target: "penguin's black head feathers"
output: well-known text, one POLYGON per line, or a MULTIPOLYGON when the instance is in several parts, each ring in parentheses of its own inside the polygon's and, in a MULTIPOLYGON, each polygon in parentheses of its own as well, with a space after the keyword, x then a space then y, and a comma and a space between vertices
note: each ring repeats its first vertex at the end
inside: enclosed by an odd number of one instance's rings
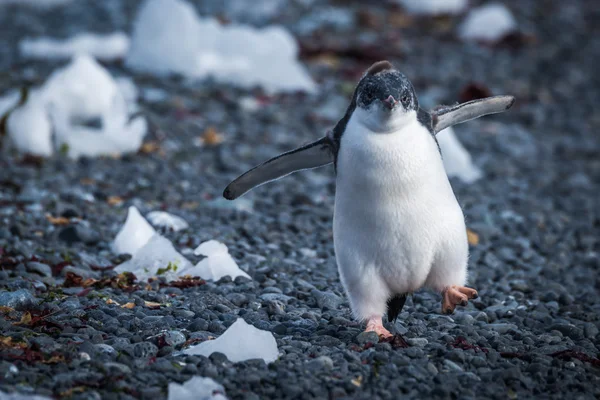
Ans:
POLYGON ((414 89, 407 77, 399 71, 388 61, 381 61, 372 65, 364 74, 356 89, 356 105, 361 108, 365 109, 369 109, 374 106, 390 111, 401 108, 405 111, 418 110, 418 103, 414 89))

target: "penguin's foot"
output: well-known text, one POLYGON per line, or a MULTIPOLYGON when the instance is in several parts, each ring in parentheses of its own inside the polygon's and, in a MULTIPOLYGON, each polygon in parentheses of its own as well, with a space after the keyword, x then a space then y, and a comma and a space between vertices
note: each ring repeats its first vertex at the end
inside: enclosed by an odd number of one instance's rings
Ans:
POLYGON ((478 293, 475 289, 459 286, 454 285, 445 289, 442 293, 442 313, 447 314, 451 314, 454 312, 456 305, 466 306, 469 299, 474 299, 478 297, 478 293))
POLYGON ((373 332, 377 333, 380 337, 385 339, 390 338, 393 336, 383 325, 381 317, 372 317, 367 320, 367 324, 365 332, 373 332))

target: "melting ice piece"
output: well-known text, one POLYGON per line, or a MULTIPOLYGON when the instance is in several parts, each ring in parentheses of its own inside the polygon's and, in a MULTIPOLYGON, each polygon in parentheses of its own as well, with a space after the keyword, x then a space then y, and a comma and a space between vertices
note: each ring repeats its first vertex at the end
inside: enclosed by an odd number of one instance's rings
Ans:
POLYGON ((202 79, 210 76, 219 81, 245 87, 261 86, 269 91, 294 91, 299 90, 312 92, 316 89, 316 85, 298 60, 298 46, 293 36, 284 27, 272 26, 260 29, 249 26, 233 24, 221 25, 215 18, 200 18, 188 2, 181 0, 146 0, 135 20, 130 50, 125 64, 132 69, 163 75, 177 73, 188 77, 202 79))
POLYGON ((454 14, 459 14, 465 10, 468 4, 468 0, 396 0, 410 13, 420 15, 431 15, 454 14))
POLYGON ((53 154, 52 131, 51 121, 48 116, 45 105, 40 99, 34 95, 29 97, 24 104, 14 109, 9 115, 7 121, 6 129, 11 142, 18 151, 40 156, 49 156, 53 154))
POLYGON ((235 362, 239 362, 247 360, 260 358, 269 363, 275 361, 279 354, 276 341, 272 333, 270 332, 258 329, 239 318, 236 322, 229 327, 219 338, 203 342, 184 351, 184 354, 209 356, 216 351, 225 354, 230 361, 235 362))
POLYGON ((176 251, 171 242, 167 239, 155 233, 146 244, 134 253, 131 259, 117 266, 114 270, 119 273, 126 272, 131 272, 141 281, 145 281, 151 277, 164 276, 169 281, 175 280, 180 276, 185 275, 192 265, 186 258, 176 251))
POLYGON ((51 60, 60 59, 68 59, 79 54, 88 54, 98 59, 106 61, 111 61, 124 58, 129 48, 129 40, 128 36, 121 32, 106 35, 87 33, 78 34, 68 39, 58 39, 46 37, 23 39, 19 44, 20 53, 26 58, 37 59, 47 59, 51 60))
POLYGON ((198 276, 206 280, 212 280, 216 281, 225 276, 230 276, 233 280, 238 276, 250 277, 247 273, 240 269, 235 261, 229 253, 226 245, 215 240, 210 240, 200 244, 195 250, 193 254, 206 256, 206 258, 197 263, 190 273, 191 275, 198 276))
POLYGON ((0 99, 0 107, 3 111, 12 110, 7 122, 8 136, 20 151, 42 155, 50 155, 54 150, 52 143, 59 148, 67 150, 68 155, 72 158, 110 154, 119 154, 137 151, 140 147, 147 130, 147 122, 144 117, 139 116, 130 120, 131 111, 136 109, 131 103, 131 94, 127 93, 130 98, 129 102, 121 91, 120 87, 105 69, 88 55, 81 55, 74 58, 70 64, 54 72, 41 88, 29 90, 28 101, 16 108, 12 107, 20 100, 13 93, 0 99))
POLYGON ((223 386, 216 382, 210 378, 196 376, 182 384, 170 382, 168 386, 168 400, 227 400, 223 386))
POLYGON ((76 158, 83 156, 95 156, 107 154, 117 154, 138 151, 147 130, 147 121, 141 116, 130 121, 127 101, 112 76, 90 56, 80 55, 64 68, 54 72, 42 88, 42 94, 46 100, 54 126, 58 146, 67 145, 69 157, 76 158), (101 126, 95 127, 86 126, 86 121, 98 121, 101 126))
POLYGON ((475 41, 494 42, 500 40, 506 35, 516 30, 517 25, 514 17, 508 8, 502 4, 498 3, 491 3, 471 10, 459 28, 459 35, 463 40, 470 41, 475 41))
POLYGON ((176 231, 187 229, 189 226, 187 222, 182 218, 178 216, 162 211, 154 211, 147 214, 146 217, 151 224, 155 226, 162 227, 176 231))
POLYGON ((113 251, 117 254, 124 254, 122 253, 134 254, 145 245, 157 233, 154 229, 143 217, 135 206, 130 206, 128 210, 128 214, 124 224, 116 236, 112 245, 113 251))
POLYGON ((449 177, 457 177, 467 183, 472 183, 482 176, 480 169, 473 164, 470 154, 462 145, 456 136, 452 127, 440 131, 436 136, 441 149, 445 170, 449 177))

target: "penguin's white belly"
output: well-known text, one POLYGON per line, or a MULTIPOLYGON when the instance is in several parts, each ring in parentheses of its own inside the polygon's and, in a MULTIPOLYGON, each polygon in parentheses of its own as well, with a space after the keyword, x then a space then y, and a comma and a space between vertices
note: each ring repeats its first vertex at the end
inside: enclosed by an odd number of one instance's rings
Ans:
POLYGON ((395 133, 372 133, 361 127, 345 130, 338 156, 334 224, 334 242, 340 276, 349 296, 357 317, 366 318, 373 314, 391 295, 412 292, 425 285, 440 290, 449 284, 465 284, 468 249, 463 213, 453 193, 435 142, 426 129, 416 122, 395 133))

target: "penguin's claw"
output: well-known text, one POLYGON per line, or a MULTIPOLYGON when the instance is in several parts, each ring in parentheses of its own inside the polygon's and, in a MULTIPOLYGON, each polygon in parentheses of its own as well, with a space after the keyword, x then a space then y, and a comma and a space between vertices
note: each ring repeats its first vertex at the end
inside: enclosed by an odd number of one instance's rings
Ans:
POLYGON ((373 332, 377 333, 380 337, 385 339, 389 338, 393 336, 383 325, 381 317, 375 317, 368 319, 366 328, 364 332, 373 332))
POLYGON ((453 313, 457 305, 466 306, 469 299, 474 299, 478 297, 478 292, 474 289, 454 285, 445 289, 442 293, 443 298, 442 301, 442 313, 449 314, 453 313))

